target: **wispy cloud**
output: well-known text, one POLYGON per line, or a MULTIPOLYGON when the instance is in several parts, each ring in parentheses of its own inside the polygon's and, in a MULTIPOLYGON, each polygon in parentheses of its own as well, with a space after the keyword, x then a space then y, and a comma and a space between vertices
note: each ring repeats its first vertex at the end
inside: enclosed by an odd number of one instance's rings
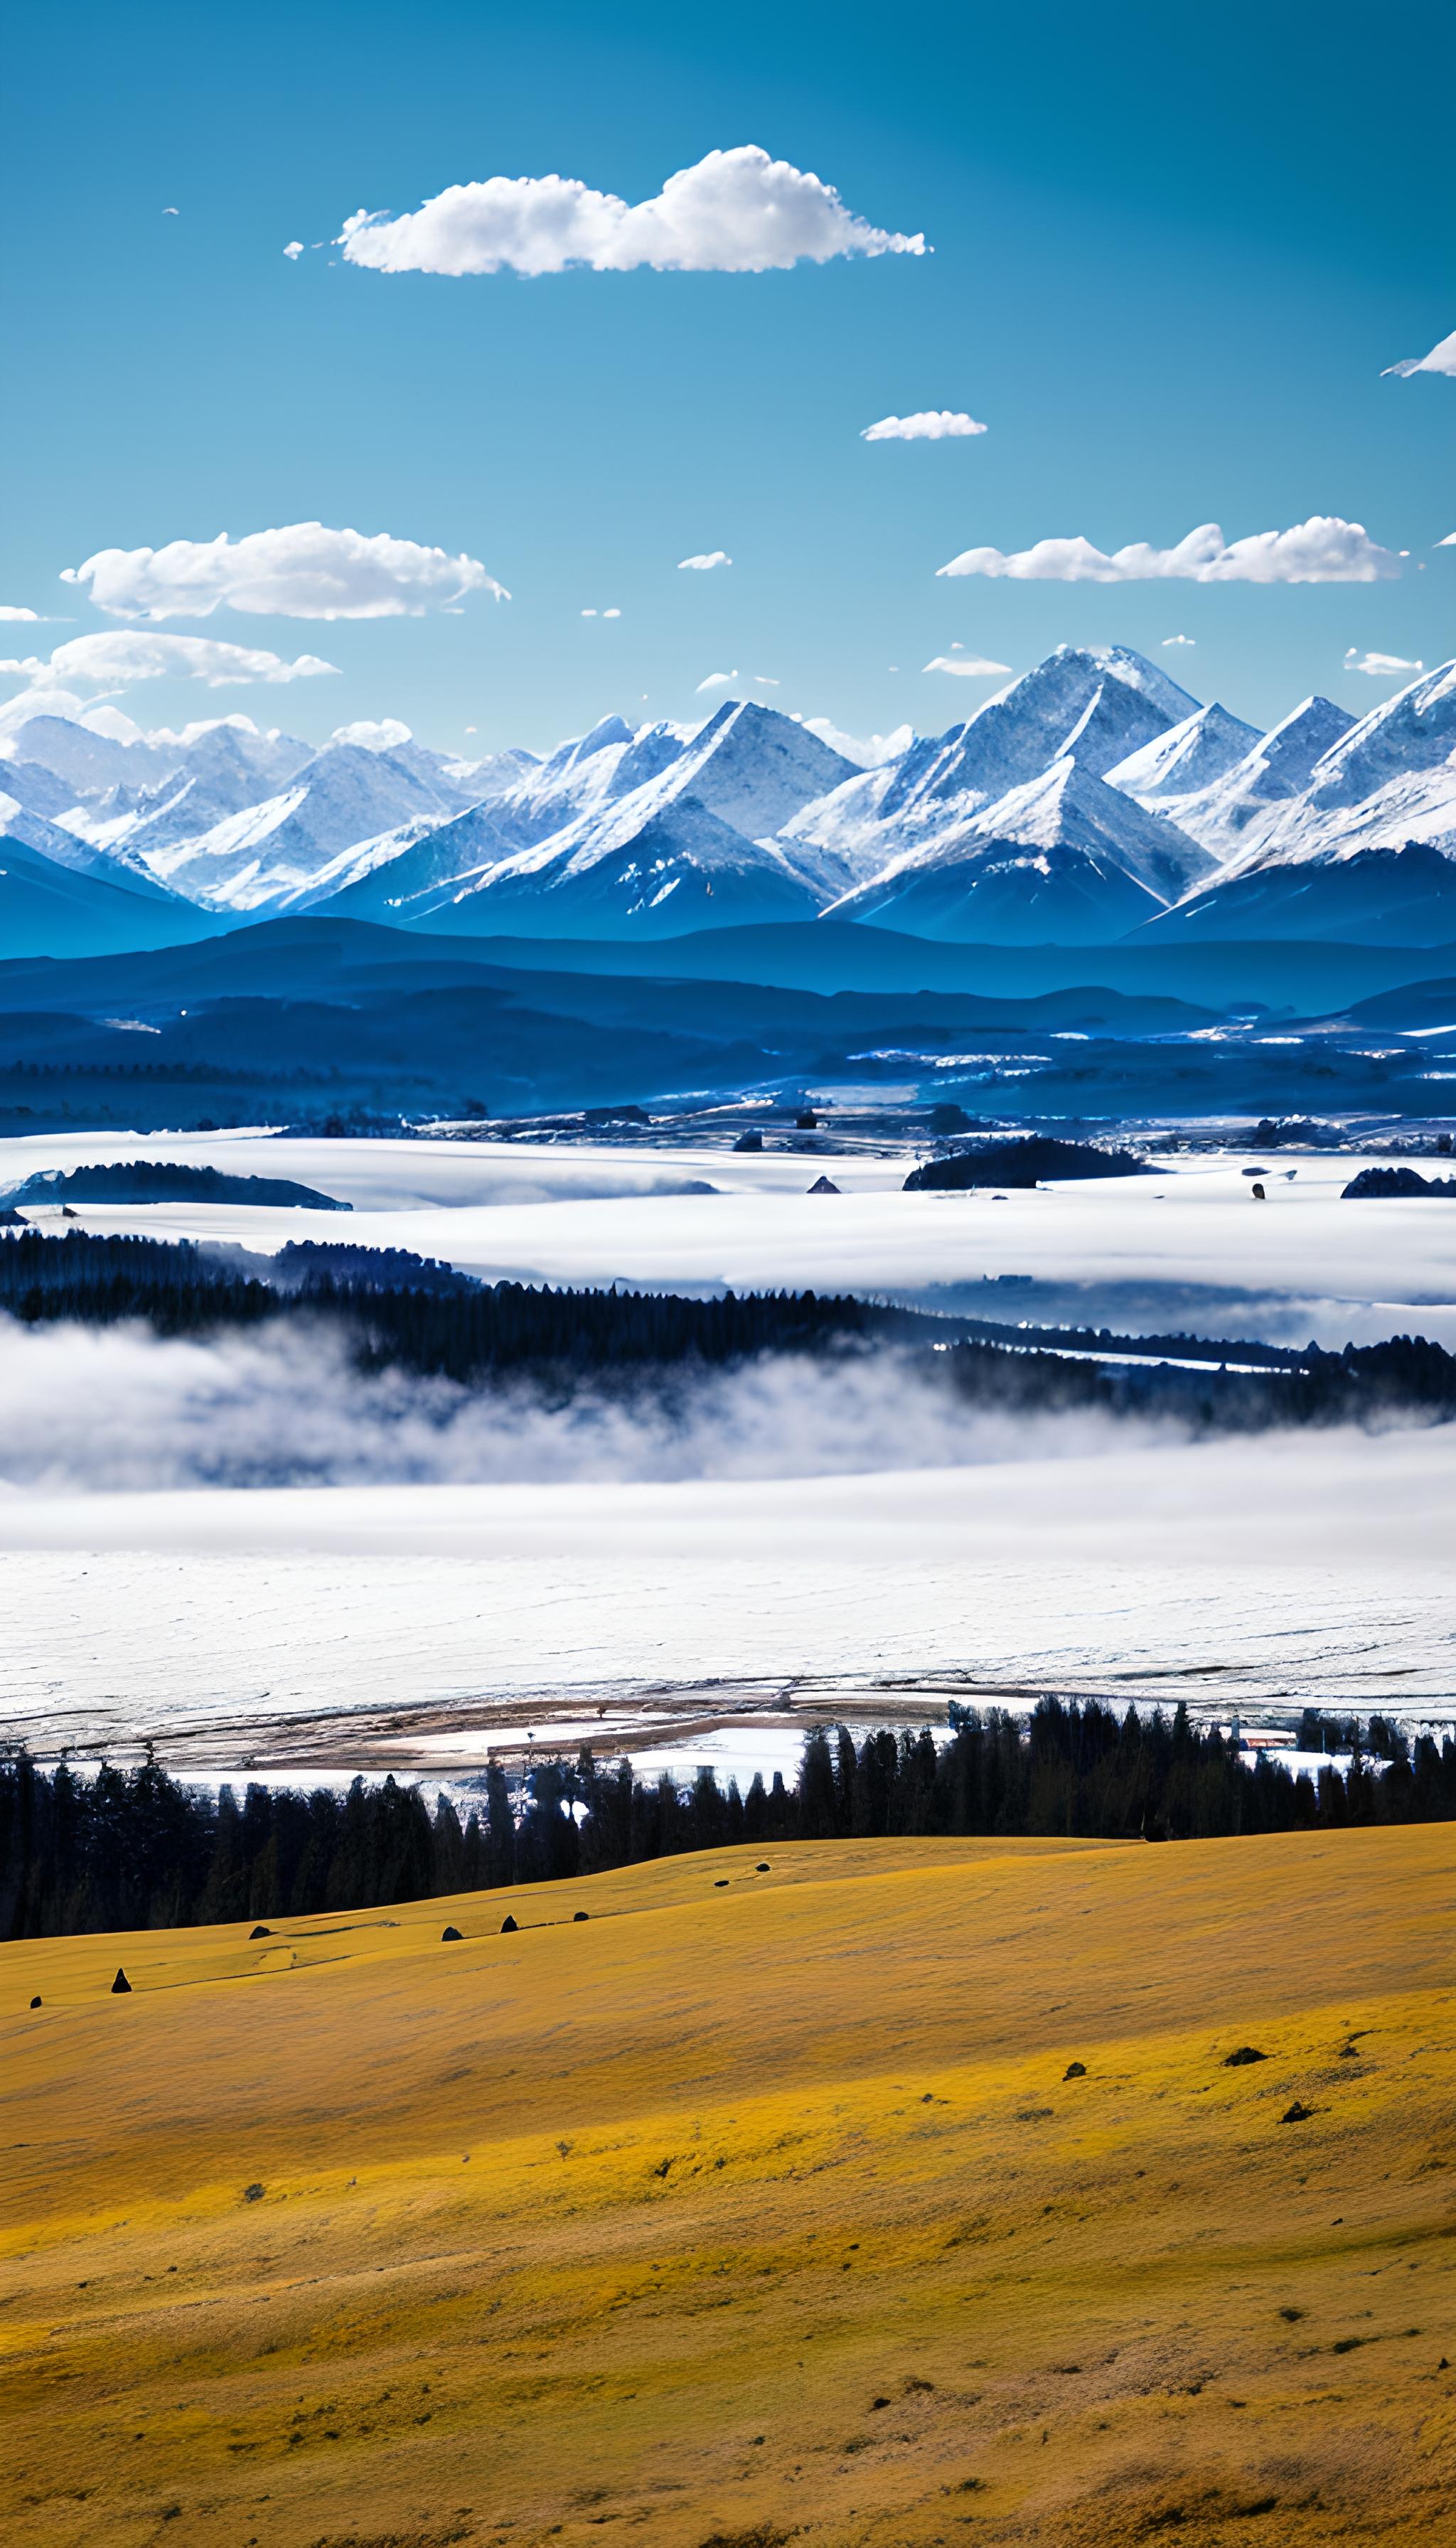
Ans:
POLYGON ((1228 545, 1215 522, 1198 527, 1172 548, 1158 549, 1139 541, 1107 555, 1081 536, 1044 539, 1025 551, 1008 554, 990 546, 967 550, 937 571, 942 577, 980 576, 1021 580, 1111 584, 1149 580, 1274 584, 1368 583, 1400 575, 1401 557, 1371 540, 1363 526, 1337 517, 1315 516, 1286 530, 1252 534, 1228 545))
POLYGON ((455 276, 487 274, 508 269, 531 278, 581 265, 597 271, 656 270, 758 272, 848 255, 925 254, 925 237, 878 229, 848 210, 834 187, 752 144, 711 152, 669 178, 659 194, 636 205, 561 175, 520 178, 499 176, 449 187, 414 213, 398 217, 361 211, 344 222, 338 241, 347 262, 385 272, 416 271, 455 276))
POLYGON ((191 636, 165 635, 134 629, 96 632, 69 640, 53 649, 48 661, 33 658, 0 662, 0 674, 27 680, 34 689, 62 690, 72 686, 97 690, 116 690, 152 678, 194 679, 212 687, 240 683, 275 683, 334 674, 340 669, 313 655, 303 655, 291 663, 269 651, 191 636))
POLYGON ((725 552, 719 549, 711 552, 692 555, 679 561, 679 570, 709 571, 719 567, 731 566, 733 559, 725 552))
POLYGON ((1351 647, 1346 653, 1343 669, 1348 674, 1359 674, 1381 679, 1391 679, 1407 675, 1418 675, 1425 670, 1423 662, 1399 658, 1392 655, 1373 651, 1362 653, 1351 647))
POLYGON ((177 540, 159 549, 106 549, 62 573, 62 582, 88 587, 95 605, 117 618, 153 620, 209 616, 222 605, 248 614, 333 620, 418 615, 478 592, 510 597, 479 561, 384 534, 367 535, 308 522, 253 533, 234 541, 225 534, 210 542, 177 540))
POLYGON ((1438 547, 1456 547, 1456 530, 1452 534, 1446 535, 1434 545, 1438 547))
POLYGON ((962 411, 941 410, 937 411, 919 411, 905 416, 889 415, 864 429, 861 438, 873 442, 892 440, 912 441, 977 436, 985 433, 989 427, 962 411))
POLYGON ((700 694, 728 685, 739 678, 736 667, 732 672, 711 674, 696 685, 696 693, 700 694))
POLYGON ((1198 642, 1185 634, 1180 633, 1168 637, 1161 641, 1162 647, 1193 647, 1198 642))
POLYGON ((1410 377, 1421 373, 1456 377, 1456 331, 1453 331, 1422 357, 1405 359, 1388 368, 1381 377, 1410 377))
POLYGON ((998 662, 959 652, 949 655, 940 655, 932 659, 922 670, 926 673, 942 673, 970 678, 994 678, 1007 676, 1012 669, 998 662))

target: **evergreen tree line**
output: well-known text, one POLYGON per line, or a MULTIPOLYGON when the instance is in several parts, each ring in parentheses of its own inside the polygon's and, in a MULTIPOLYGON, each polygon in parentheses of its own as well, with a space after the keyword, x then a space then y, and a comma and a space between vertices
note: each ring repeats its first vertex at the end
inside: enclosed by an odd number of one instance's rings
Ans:
POLYGON ((916 1350, 920 1371, 974 1403, 1029 1412, 1071 1410, 1171 1415, 1198 1431, 1375 1420, 1405 1411, 1447 1417, 1456 1412, 1456 1354, 1420 1337, 1398 1336, 1364 1347, 1287 1349, 1169 1336, 1135 1339, 1087 1329, 1022 1328, 933 1316, 845 1296, 779 1293, 694 1299, 663 1294, 486 1284, 404 1250, 369 1251, 346 1243, 292 1243, 277 1253, 265 1280, 195 1244, 72 1231, 57 1236, 25 1228, 0 1231, 0 1310, 22 1321, 145 1320, 159 1334, 199 1333, 275 1319, 313 1318, 344 1333, 355 1365, 371 1372, 393 1367, 469 1386, 507 1372, 645 1374, 675 1366, 720 1366, 767 1353, 816 1353, 878 1344, 916 1350), (1098 1362, 1050 1349, 1061 1342, 1128 1359, 1098 1362), (1194 1361, 1191 1370, 1155 1359, 1161 1353, 1194 1361))
POLYGON ((442 1793, 431 1813, 419 1788, 396 1780, 303 1793, 249 1784, 240 1803, 228 1785, 215 1795, 179 1784, 151 1758, 129 1774, 109 1766, 85 1779, 63 1764, 47 1774, 22 1752, 0 1762, 0 1937, 15 1938, 306 1915, 530 1883, 730 1845, 907 1835, 1075 1836, 1155 1841, 1456 1819, 1456 1741, 1414 1743, 1382 1718, 1336 1726, 1306 1710, 1301 1749, 1350 1740, 1352 1756, 1344 1774, 1328 1760, 1313 1779, 1262 1758, 1250 1768, 1219 1730, 1195 1728, 1181 1704, 1172 1718, 1045 1700, 1029 1720, 953 1707, 950 1738, 877 1730, 857 1745, 845 1728, 809 1733, 795 1784, 755 1775, 745 1793, 704 1768, 685 1791, 669 1774, 644 1784, 625 1761, 604 1769, 585 1749, 574 1762, 543 1758, 520 1779, 494 1764, 465 1815, 442 1793))

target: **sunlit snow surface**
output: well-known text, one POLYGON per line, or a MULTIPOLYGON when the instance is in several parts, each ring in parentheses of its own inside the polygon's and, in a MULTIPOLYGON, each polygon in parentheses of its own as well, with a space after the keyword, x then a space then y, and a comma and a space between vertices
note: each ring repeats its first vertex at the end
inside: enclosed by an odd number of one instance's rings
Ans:
MULTIPOLYGON (((226 1368, 195 1343, 11 1333, 0 1347, 0 1583, 6 1661, 0 1730, 91 1757, 154 1733, 183 1766, 304 1774, 368 1767, 468 1774, 496 1742, 627 1744, 648 1766, 713 1758, 723 1772, 791 1765, 808 1711, 944 1719, 948 1696, 1027 1706, 1042 1689, 1289 1711, 1309 1702, 1449 1723, 1456 1689, 1448 1554, 1456 1539, 1456 1433, 1304 1434, 1199 1446, 1116 1428, 967 1426, 954 1447, 929 1401, 844 1397, 790 1364, 706 1404, 697 1433, 673 1445, 593 1416, 574 1431, 522 1412, 481 1414, 405 1458, 396 1407, 301 1378, 249 1340, 226 1368), (322 1489, 196 1490, 208 1442, 283 1439, 318 1426, 322 1489)), ((84 1212, 83 1227, 226 1240, 264 1252, 293 1237, 409 1247, 488 1276, 693 1288, 814 1286, 1036 1317, 1052 1295, 1096 1322, 1175 1326, 1328 1343, 1417 1329, 1456 1345, 1456 1207, 1428 1201, 1339 1202, 1354 1156, 1188 1158, 1155 1175, 1018 1195, 904 1195, 909 1154, 892 1158, 485 1142, 361 1142, 166 1134, 0 1142, 5 1187, 44 1167, 151 1155, 299 1180, 351 1203, 351 1216, 186 1206, 84 1212), (1262 1205, 1243 1169, 1267 1170, 1262 1205), (827 1169, 839 1195, 805 1191, 827 1169)))
POLYGON ((1130 1292, 1147 1304, 1138 1325, 1167 1323, 1302 1343, 1372 1340, 1413 1326, 1456 1347, 1456 1208, 1417 1198, 1342 1204, 1340 1190, 1367 1160, 1350 1154, 1190 1156, 1148 1177, 1070 1183, 1029 1193, 903 1194, 911 1153, 880 1159, 805 1153, 478 1142, 292 1140, 258 1137, 156 1134, 0 1140, 0 1178, 7 1187, 38 1168, 130 1156, 178 1158, 311 1184, 352 1205, 351 1217, 224 1205, 85 1209, 85 1228, 230 1241, 266 1253, 294 1238, 411 1248, 488 1278, 706 1290, 795 1287, 928 1299, 954 1288, 957 1304, 999 1318, 1042 1314, 1042 1304, 971 1303, 962 1288, 1013 1275, 1081 1296, 1081 1315, 1111 1324, 1130 1292), (841 1193, 811 1197, 806 1189, 826 1170, 841 1193), (1253 1200, 1249 1167, 1265 1170, 1266 1202, 1253 1200), (712 1195, 682 1192, 694 1180, 713 1185, 712 1195))
POLYGON ((1299 1435, 947 1471, 765 1482, 376 1489, 10 1500, 0 1504, 0 1596, 8 1623, 4 1709, 8 1729, 92 1753, 123 1736, 193 1729, 186 1756, 232 1767, 244 1757, 478 1763, 491 1738, 550 1740, 557 1722, 651 1749, 678 1719, 723 1718, 739 1703, 782 1726, 781 1698, 838 1696, 848 1715, 873 1722, 879 1691, 943 1715, 948 1694, 1025 1705, 1041 1689, 1298 1707, 1307 1700, 1449 1719, 1456 1662, 1448 1584, 1456 1477, 1447 1431, 1367 1437, 1299 1435))

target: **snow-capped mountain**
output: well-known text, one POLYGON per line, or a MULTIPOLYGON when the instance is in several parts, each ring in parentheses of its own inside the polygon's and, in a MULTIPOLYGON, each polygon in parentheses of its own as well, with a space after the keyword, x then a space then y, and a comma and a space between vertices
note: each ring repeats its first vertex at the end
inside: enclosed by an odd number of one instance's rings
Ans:
POLYGON ((834 918, 875 922, 919 935, 987 944, 1105 944, 1166 909, 1215 866, 1212 859, 1176 827, 1088 771, 1068 751, 1042 773, 926 846, 909 851, 830 907, 834 918))
MULTIPOLYGON (((1152 802, 1222 861, 1261 846, 1285 808, 1303 795, 1320 759, 1353 727, 1355 720, 1327 699, 1313 695, 1264 737, 1254 737, 1221 774, 1192 778, 1186 788, 1177 785, 1178 771, 1171 787, 1145 785, 1146 755, 1137 755, 1108 774, 1112 781, 1144 803, 1152 802)), ((1174 744, 1171 733, 1162 739, 1165 747, 1174 744)))
POLYGON ((1356 723, 1322 700, 1309 701, 1228 775, 1203 808, 1174 803, 1180 821, 1230 851, 1209 887, 1195 890, 1157 926, 1158 935, 1239 938, 1358 939, 1406 945, 1437 944, 1456 936, 1456 661, 1415 681, 1356 723), (1322 730, 1330 739, 1312 761, 1306 757, 1322 730))
MULTIPOLYGON (((1284 808, 1257 844, 1259 856, 1268 863, 1291 864, 1420 841, 1456 857, 1456 660, 1418 679, 1350 727, 1319 758, 1300 796, 1284 808)), ((1239 870, 1252 863, 1248 848, 1238 863, 1239 870)))
POLYGON ((731 699, 697 725, 609 718, 542 760, 517 750, 475 761, 429 751, 395 722, 344 728, 321 750, 236 716, 145 736, 110 708, 93 725, 36 716, 0 740, 0 826, 35 859, 174 909, 193 905, 222 924, 276 912, 318 911, 474 935, 672 937, 706 927, 827 914, 958 941, 1098 944, 1124 936, 1371 936, 1406 945, 1456 937, 1456 664, 1419 679, 1357 722, 1326 699, 1311 697, 1266 735, 1189 694, 1129 648, 1061 648, 938 738, 901 733, 868 753, 824 725, 731 699))
POLYGON ((457 810, 474 792, 474 780, 450 775, 439 757, 336 742, 295 764, 283 786, 261 792, 257 757, 227 729, 218 729, 169 777, 136 797, 118 789, 59 818, 78 838, 106 851, 121 867, 160 883, 207 909, 254 913, 293 904, 341 854, 411 823, 417 833, 457 810))
POLYGON ((613 718, 556 756, 490 806, 475 808, 330 903, 330 910, 510 934, 590 935, 618 923, 635 933, 677 935, 686 928, 814 916, 843 881, 840 871, 777 838, 788 818, 850 776, 854 766, 796 721, 754 702, 726 702, 697 731, 661 724, 634 731, 613 718))
POLYGON ((854 882, 865 882, 915 851, 931 856, 986 808, 1039 776, 1065 755, 1096 777, 1197 710, 1197 703, 1152 666, 1125 648, 1061 648, 940 738, 917 742, 899 759, 856 775, 786 825, 785 844, 801 854, 812 851, 834 859, 854 882))
POLYGON ((1167 729, 1105 773, 1111 783, 1145 805, 1165 805, 1169 800, 1185 798, 1213 785, 1264 740, 1257 730, 1231 715, 1216 701, 1167 729))

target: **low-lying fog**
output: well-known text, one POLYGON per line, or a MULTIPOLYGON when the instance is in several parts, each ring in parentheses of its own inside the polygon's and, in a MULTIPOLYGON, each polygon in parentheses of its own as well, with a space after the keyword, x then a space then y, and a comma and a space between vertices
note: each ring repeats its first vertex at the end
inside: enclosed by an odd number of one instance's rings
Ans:
POLYGON ((397 1371, 362 1375, 326 1329, 292 1326, 206 1338, 159 1339, 140 1326, 23 1325, 0 1319, 0 1485, 47 1494, 273 1486, 777 1478, 953 1467, 1013 1460, 1083 1456, 1105 1445, 1183 1438, 1180 1426, 1077 1414, 1024 1416, 968 1408, 915 1357, 890 1349, 832 1358, 767 1357, 736 1369, 677 1377, 666 1390, 621 1394, 584 1384, 563 1399, 520 1381, 476 1390, 397 1371))

